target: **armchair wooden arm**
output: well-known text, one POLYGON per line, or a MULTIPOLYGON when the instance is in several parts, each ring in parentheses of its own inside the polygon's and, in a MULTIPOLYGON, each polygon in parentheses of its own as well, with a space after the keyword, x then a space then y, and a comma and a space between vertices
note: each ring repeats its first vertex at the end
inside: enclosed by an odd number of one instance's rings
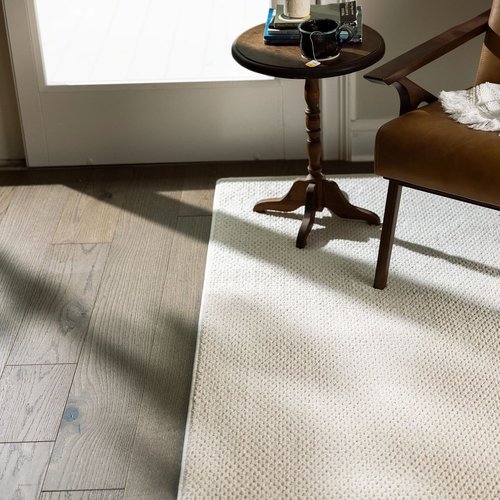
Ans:
POLYGON ((456 48, 487 30, 490 9, 481 14, 440 34, 364 75, 365 78, 372 82, 395 86, 399 93, 401 102, 400 115, 416 108, 423 102, 434 102, 436 97, 410 80, 406 77, 413 72, 456 48))

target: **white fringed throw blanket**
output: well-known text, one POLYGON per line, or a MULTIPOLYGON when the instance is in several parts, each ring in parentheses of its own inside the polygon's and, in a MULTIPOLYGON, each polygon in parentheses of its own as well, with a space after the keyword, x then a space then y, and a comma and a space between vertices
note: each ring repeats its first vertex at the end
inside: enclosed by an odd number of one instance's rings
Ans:
POLYGON ((466 90, 450 91, 442 91, 438 97, 446 113, 450 114, 451 118, 472 128, 477 130, 490 131, 500 131, 500 84, 496 84, 487 82, 476 86, 466 90))

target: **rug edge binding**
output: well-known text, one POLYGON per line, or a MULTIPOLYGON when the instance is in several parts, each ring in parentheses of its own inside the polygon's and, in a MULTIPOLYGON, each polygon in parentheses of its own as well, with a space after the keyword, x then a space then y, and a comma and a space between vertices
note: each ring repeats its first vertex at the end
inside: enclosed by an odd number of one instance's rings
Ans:
MULTIPOLYGON (((203 286, 199 313, 198 317, 196 343, 195 348, 195 354, 193 363, 192 376, 186 422, 182 452, 182 458, 178 485, 177 500, 181 500, 183 495, 183 486, 188 452, 188 437, 191 429, 194 400, 194 394, 198 377, 199 348, 200 346, 200 330, 201 322, 206 306, 206 302, 205 285, 211 271, 211 262, 214 251, 213 246, 209 245, 208 247, 203 282, 203 286)), ((213 201, 212 217, 209 238, 208 242, 212 241, 214 229, 215 218, 213 214, 216 210, 218 199, 217 193, 213 201)), ((220 178, 216 183, 216 187, 219 182, 220 178)))

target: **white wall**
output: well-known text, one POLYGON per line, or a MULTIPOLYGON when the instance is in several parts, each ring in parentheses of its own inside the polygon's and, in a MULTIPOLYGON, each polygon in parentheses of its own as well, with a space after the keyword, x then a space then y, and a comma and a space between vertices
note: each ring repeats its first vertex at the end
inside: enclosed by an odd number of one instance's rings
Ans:
POLYGON ((0 163, 9 160, 23 159, 24 155, 23 146, 15 93, 5 26, 3 10, 0 5, 0 163))
MULTIPOLYGON (((448 27, 461 22, 487 9, 491 4, 491 0, 418 0, 360 0, 364 13, 364 21, 383 35, 386 42, 386 55, 380 64, 439 33, 448 27)), ((353 142, 353 160, 369 159, 376 128, 385 120, 398 114, 398 98, 395 90, 370 83, 363 79, 362 75, 370 70, 366 70, 355 76, 356 88, 354 100, 355 106, 352 128, 353 142)), ((0 8, 0 161, 22 158, 24 154, 7 41, 3 12, 0 8)), ((473 82, 477 63, 480 40, 475 40, 414 75, 416 81, 432 91, 437 92, 442 89, 465 88, 473 82)))
MULTIPOLYGON (((371 0, 362 0, 364 22, 378 31, 384 37, 386 44, 386 55, 376 66, 389 60, 440 33, 448 28, 465 21, 491 7, 491 0, 371 0)), ((451 90, 465 88, 473 84, 482 40, 479 37, 410 76, 410 77, 430 91, 437 93, 441 90, 451 90)), ((361 119, 380 118, 398 115, 399 101, 395 90, 366 81, 362 75, 367 73, 369 69, 357 74, 357 103, 356 118, 361 119)))

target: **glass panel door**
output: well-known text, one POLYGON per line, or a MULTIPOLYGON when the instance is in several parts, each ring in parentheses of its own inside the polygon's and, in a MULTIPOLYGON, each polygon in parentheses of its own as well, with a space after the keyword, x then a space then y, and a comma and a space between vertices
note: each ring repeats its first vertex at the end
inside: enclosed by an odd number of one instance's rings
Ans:
POLYGON ((230 50, 233 39, 247 28, 265 21, 270 0, 194 0, 173 5, 163 0, 3 0, 17 88, 27 162, 31 166, 181 162, 297 158, 305 157, 302 82, 270 79, 248 72, 232 61, 230 50))

